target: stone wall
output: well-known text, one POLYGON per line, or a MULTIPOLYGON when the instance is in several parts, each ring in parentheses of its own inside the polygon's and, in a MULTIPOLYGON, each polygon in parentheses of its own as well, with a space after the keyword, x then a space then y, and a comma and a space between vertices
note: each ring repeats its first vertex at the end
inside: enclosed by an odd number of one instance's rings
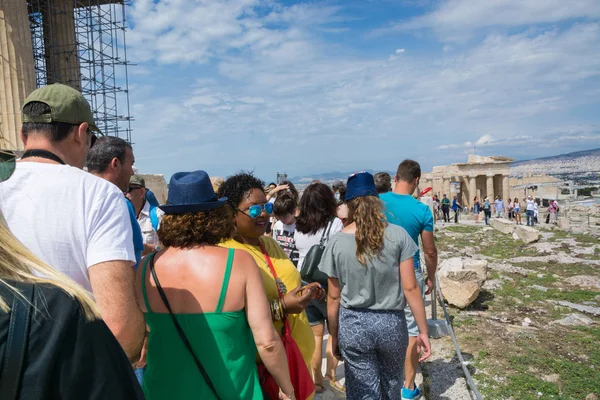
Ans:
POLYGON ((144 178, 146 185, 155 195, 160 204, 165 204, 167 200, 168 190, 168 186, 166 180, 162 174, 139 174, 144 178))

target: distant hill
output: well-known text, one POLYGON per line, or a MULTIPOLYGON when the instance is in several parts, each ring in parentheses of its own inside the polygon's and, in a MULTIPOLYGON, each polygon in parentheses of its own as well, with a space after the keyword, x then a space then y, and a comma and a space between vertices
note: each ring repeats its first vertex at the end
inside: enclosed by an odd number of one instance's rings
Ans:
POLYGON ((546 175, 559 176, 563 178, 589 180, 597 180, 600 175, 600 148, 575 152, 530 160, 524 160, 511 163, 511 176, 518 177, 529 175, 546 175))
MULTIPOLYGON (((317 180, 325 182, 331 182, 336 180, 340 180, 345 182, 348 178, 348 176, 358 171, 344 172, 335 171, 331 172, 321 173, 304 176, 299 176, 288 179, 295 184, 310 184, 312 181, 317 180)), ((368 169, 364 171, 374 174, 381 171, 368 170, 368 169)), ((387 171, 391 176, 395 173, 387 171)))
POLYGON ((510 165, 513 167, 530 164, 536 164, 541 162, 550 161, 563 161, 572 160, 583 157, 600 157, 600 148, 596 148, 598 149, 593 149, 563 154, 558 155, 554 156, 544 157, 535 159, 515 161, 510 165))

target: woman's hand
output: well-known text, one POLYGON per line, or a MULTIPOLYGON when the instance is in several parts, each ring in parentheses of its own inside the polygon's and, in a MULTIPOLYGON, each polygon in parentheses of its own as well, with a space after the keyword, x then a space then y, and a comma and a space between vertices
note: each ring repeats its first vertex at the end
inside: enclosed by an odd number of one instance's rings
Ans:
POLYGON ((343 361, 343 357, 342 357, 337 336, 331 336, 331 334, 329 340, 333 341, 332 342, 332 353, 338 360, 343 361))
POLYGON ((302 287, 301 285, 287 293, 283 300, 288 314, 298 314, 305 310, 309 304, 311 299, 319 298, 323 298, 324 291, 318 283, 312 283, 302 287))
POLYGON ((419 358, 419 362, 421 362, 425 360, 431 356, 431 344, 427 333, 419 333, 417 337, 417 351, 419 355, 422 353, 424 354, 419 358))

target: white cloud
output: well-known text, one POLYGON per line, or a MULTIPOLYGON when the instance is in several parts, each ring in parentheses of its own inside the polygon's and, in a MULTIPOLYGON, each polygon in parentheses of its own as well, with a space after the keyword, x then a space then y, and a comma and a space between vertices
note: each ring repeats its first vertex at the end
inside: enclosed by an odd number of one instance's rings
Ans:
POLYGON ((475 31, 487 27, 520 27, 534 24, 553 23, 575 19, 592 20, 600 18, 600 2, 596 0, 487 0, 483 1, 463 0, 450 0, 442 2, 430 13, 416 17, 407 21, 401 21, 389 27, 378 30, 379 33, 394 31, 403 31, 427 28, 433 29, 443 41, 451 41, 468 37, 475 31))
POLYGON ((493 139, 491 135, 486 134, 478 139, 475 144, 478 146, 480 146, 493 142, 493 139))
POLYGON ((311 4, 293 8, 270 2, 257 8, 255 1, 232 0, 228 8, 216 0, 204 3, 169 0, 169 17, 158 16, 163 4, 137 0, 133 14, 138 47, 143 44, 146 63, 159 72, 154 93, 132 94, 137 159, 149 169, 197 168, 199 163, 215 168, 222 175, 244 168, 285 168, 297 170, 337 168, 344 163, 365 163, 348 169, 396 164, 399 156, 430 159, 433 153, 440 164, 459 161, 475 145, 478 151, 503 151, 507 156, 525 146, 555 148, 558 153, 572 143, 598 145, 598 129, 574 132, 561 128, 560 133, 540 141, 540 132, 579 123, 579 117, 571 115, 573 109, 596 105, 600 96, 600 28, 598 22, 569 23, 561 27, 542 27, 512 34, 489 32, 473 46, 452 48, 430 55, 391 48, 379 56, 341 49, 314 34, 311 18, 330 29, 329 21, 341 21, 339 8, 311 4), (164 81, 178 73, 177 67, 203 79, 164 81), (185 14, 198 14, 202 11, 216 18, 199 21, 184 18, 185 14), (177 163, 166 165, 164 154, 175 154, 177 163), (434 153, 436 149, 457 150, 461 157, 458 161, 453 151, 434 153), (155 160, 146 154, 156 153, 156 147, 161 149, 155 160), (170 32, 173 37, 160 42, 170 32))

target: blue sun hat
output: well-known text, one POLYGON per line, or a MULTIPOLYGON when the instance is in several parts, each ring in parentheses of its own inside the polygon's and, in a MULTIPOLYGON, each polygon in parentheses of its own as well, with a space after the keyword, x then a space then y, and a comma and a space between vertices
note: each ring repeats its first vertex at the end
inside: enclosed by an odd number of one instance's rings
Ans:
POLYGON ((352 174, 349 177, 347 183, 347 189, 345 199, 345 201, 348 201, 358 197, 367 196, 379 196, 377 189, 374 182, 374 177, 370 173, 363 171, 352 174))
POLYGON ((224 205, 227 201, 227 197, 217 199, 208 174, 205 171, 200 170, 192 172, 180 172, 173 174, 170 180, 167 203, 158 207, 167 214, 183 214, 210 210, 218 208, 224 205))

